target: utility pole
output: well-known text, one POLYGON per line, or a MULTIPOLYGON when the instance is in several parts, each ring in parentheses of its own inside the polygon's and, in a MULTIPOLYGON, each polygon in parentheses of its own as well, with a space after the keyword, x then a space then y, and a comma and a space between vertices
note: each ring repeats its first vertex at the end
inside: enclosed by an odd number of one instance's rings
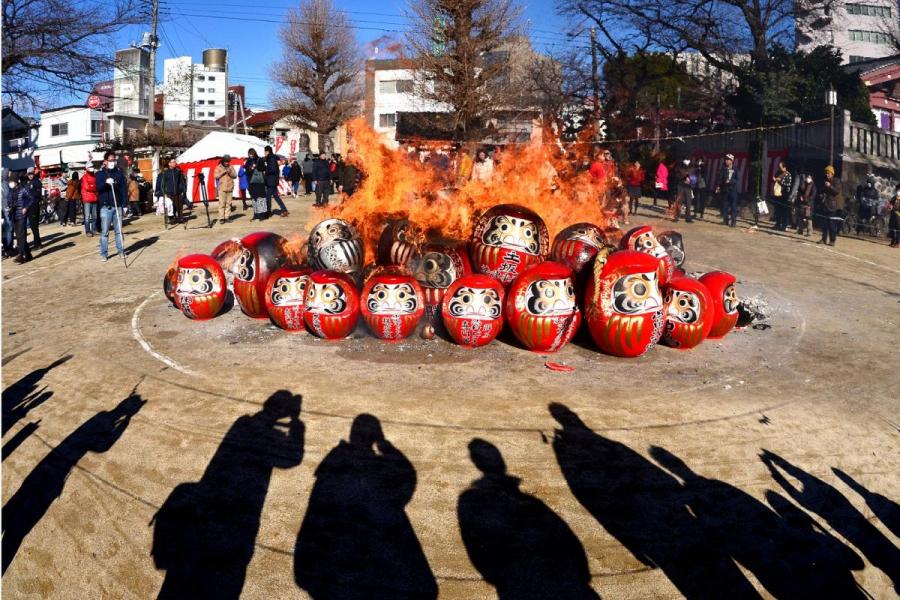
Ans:
POLYGON ((835 107, 837 104, 837 92, 832 88, 830 88, 826 95, 826 102, 830 108, 830 131, 829 154, 829 165, 834 166, 834 117, 835 107))
POLYGON ((153 0, 150 48, 150 66, 151 74, 150 78, 151 90, 150 125, 155 125, 155 94, 156 84, 156 58, 158 43, 158 24, 159 0, 153 0))
POLYGON ((189 96, 189 117, 188 121, 190 122, 194 120, 194 71, 192 57, 189 66, 189 81, 190 85, 189 96))
POLYGON ((661 94, 657 93, 656 101, 655 122, 654 127, 655 149, 655 153, 658 154, 660 150, 660 116, 661 100, 660 95, 661 94))
POLYGON ((596 30, 593 26, 590 31, 591 55, 592 60, 591 65, 592 95, 593 106, 592 107, 592 116, 595 140, 597 139, 599 120, 599 89, 598 66, 597 53, 596 34, 596 30))

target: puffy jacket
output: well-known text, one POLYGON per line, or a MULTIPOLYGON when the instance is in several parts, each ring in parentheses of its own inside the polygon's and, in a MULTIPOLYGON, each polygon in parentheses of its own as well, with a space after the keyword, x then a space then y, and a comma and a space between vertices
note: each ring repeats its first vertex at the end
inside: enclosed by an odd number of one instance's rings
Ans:
POLYGON ((668 186, 669 171, 665 164, 660 163, 657 169, 655 183, 657 189, 664 191, 668 191, 669 185, 668 186))
POLYGON ((70 179, 67 184, 66 195, 66 200, 78 200, 80 197, 80 182, 73 179, 70 179))
MULTIPOLYGON (((161 197, 165 195, 177 199, 181 198, 186 192, 186 182, 184 174, 178 167, 173 168, 168 168, 159 173, 156 183, 156 188, 155 193, 156 197, 161 197)), ((100 180, 98 174, 98 182, 100 180)))
POLYGON ((33 194, 29 185, 19 185, 14 189, 10 189, 8 199, 8 208, 12 214, 15 221, 19 221, 25 219, 34 202, 33 194), (23 208, 25 213, 23 215, 23 208))
POLYGON ((822 192, 823 200, 826 210, 832 211, 839 210, 843 210, 845 205, 842 189, 841 181, 835 177, 831 181, 831 186, 823 186, 822 192))
POLYGON ((316 159, 313 163, 313 180, 318 181, 327 181, 331 179, 331 174, 329 162, 322 159, 316 159))
POLYGON ((273 187, 278 185, 279 175, 280 171, 277 158, 275 154, 270 154, 264 158, 265 162, 265 183, 267 187, 273 187))
POLYGON ((110 170, 103 168, 98 171, 96 177, 96 186, 98 194, 98 208, 115 208, 116 206, 123 207, 127 199, 127 183, 123 172, 117 168, 110 170), (114 180, 115 192, 115 198, 113 194, 113 187, 106 181, 110 178, 114 180))
POLYGON ((81 196, 82 202, 91 203, 97 203, 97 197, 96 178, 95 174, 86 171, 80 182, 81 190, 81 196))
POLYGON ((230 165, 226 167, 220 162, 216 167, 214 173, 214 177, 216 181, 218 190, 224 192, 232 192, 234 189, 234 184, 236 177, 235 169, 230 165))
POLYGON ((140 189, 136 180, 130 178, 127 184, 128 196, 128 202, 139 202, 140 198, 140 189))

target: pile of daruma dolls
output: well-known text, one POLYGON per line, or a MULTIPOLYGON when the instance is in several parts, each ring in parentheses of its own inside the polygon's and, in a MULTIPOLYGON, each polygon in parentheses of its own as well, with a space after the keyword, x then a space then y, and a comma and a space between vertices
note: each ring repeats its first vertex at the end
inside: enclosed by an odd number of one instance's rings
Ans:
POLYGON ((364 245, 354 225, 336 218, 325 219, 311 230, 302 260, 296 259, 285 238, 270 232, 258 232, 219 245, 210 255, 194 254, 179 259, 164 276, 165 295, 187 317, 198 320, 212 319, 222 311, 229 296, 227 271, 233 275, 233 294, 246 316, 269 320, 289 332, 305 331, 328 340, 344 339, 354 331, 360 316, 373 335, 384 340, 400 340, 412 335, 424 318, 422 337, 434 337, 434 325, 442 323, 450 337, 462 346, 479 347, 493 342, 505 324, 525 348, 540 353, 556 352, 572 340, 583 320, 599 349, 613 356, 638 357, 659 342, 680 349, 693 348, 708 338, 723 338, 735 325, 739 315, 734 276, 717 270, 692 279, 681 269, 685 257, 682 235, 670 230, 657 236, 648 225, 624 232, 579 222, 561 231, 550 245, 548 229, 537 213, 518 205, 494 206, 479 217, 468 242, 412 244, 409 222, 399 221, 386 223, 375 253, 377 263, 364 268, 364 245))

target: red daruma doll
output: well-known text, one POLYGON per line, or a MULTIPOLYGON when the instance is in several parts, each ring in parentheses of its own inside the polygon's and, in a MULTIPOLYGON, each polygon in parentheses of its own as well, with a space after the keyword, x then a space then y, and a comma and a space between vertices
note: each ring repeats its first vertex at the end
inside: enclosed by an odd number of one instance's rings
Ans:
POLYGON ((712 300, 712 328, 707 337, 714 339, 722 338, 733 329, 737 321, 738 315, 738 299, 736 295, 735 285, 736 281, 735 277, 729 273, 720 271, 714 271, 704 275, 698 280, 709 289, 712 300))
POLYGON ((579 223, 570 226, 558 233, 554 239, 551 251, 552 260, 570 268, 577 274, 589 263, 606 244, 605 236, 600 228, 590 223, 579 223))
POLYGON ((648 254, 626 250, 612 253, 605 263, 595 263, 594 272, 586 291, 586 302, 585 317, 592 337, 602 352, 621 357, 636 357, 643 354, 659 341, 663 331, 664 322, 663 305, 659 285, 658 259, 648 254))
POLYGON ((708 336, 713 324, 712 298, 706 286, 697 280, 685 277, 676 277, 663 287, 666 310, 666 323, 662 341, 669 346, 681 349, 689 349, 697 346, 708 336))
POLYGON ((549 233, 543 220, 533 211, 517 205, 506 204, 496 206, 484 213, 477 221, 470 241, 470 252, 474 270, 498 280, 505 287, 529 267, 542 262, 549 252, 549 233))
POLYGON ((576 303, 574 275, 572 269, 554 262, 546 262, 531 268, 517 278, 508 291, 508 295, 505 303, 507 323, 514 334, 527 349, 537 352, 555 352, 570 341, 574 336, 581 322, 581 314, 576 303))
POLYGON ((457 344, 467 347, 476 347, 485 345, 494 340, 501 330, 503 325, 502 311, 504 295, 503 287, 498 281, 485 275, 469 275, 456 280, 447 290, 443 298, 441 313, 446 330, 457 344))
POLYGON ((173 297, 175 306, 180 309, 186 317, 196 320, 206 320, 211 319, 218 315, 224 305, 227 291, 225 275, 221 267, 212 257, 202 254, 192 254, 178 260, 176 272, 176 282, 173 297))
POLYGON ((352 333, 355 328, 359 315, 359 295, 351 278, 347 275, 331 271, 317 271, 310 274, 306 292, 306 307, 304 318, 307 329, 316 336, 331 340, 343 339, 352 333))
POLYGON ((269 278, 265 293, 265 303, 266 309, 272 321, 282 329, 293 332, 299 332, 304 330, 304 320, 306 293, 311 269, 307 267, 286 266, 275 270, 269 278))
POLYGON ((657 258, 660 275, 659 283, 664 284, 674 275, 675 267, 675 262, 654 234, 651 227, 646 225, 636 227, 626 232, 620 241, 620 249, 625 250, 638 251, 657 258))
POLYGON ((360 311, 368 327, 376 337, 386 340, 400 340, 411 335, 424 314, 425 306, 422 289, 413 277, 394 269, 390 269, 374 273, 368 280, 361 293, 360 311))
POLYGON ((269 315, 266 309, 265 302, 266 287, 271 273, 284 264, 287 259, 284 249, 287 240, 277 234, 266 232, 256 232, 246 236, 240 240, 241 252, 233 269, 234 275, 233 287, 243 312, 253 318, 268 319, 269 315))

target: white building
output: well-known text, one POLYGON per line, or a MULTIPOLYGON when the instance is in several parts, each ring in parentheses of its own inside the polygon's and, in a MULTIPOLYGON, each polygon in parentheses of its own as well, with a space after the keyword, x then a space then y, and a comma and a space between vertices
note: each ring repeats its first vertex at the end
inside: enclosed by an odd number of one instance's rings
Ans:
POLYGON ((830 45, 842 51, 844 62, 849 63, 889 56, 897 52, 892 43, 892 38, 898 34, 898 0, 862 0, 856 1, 836 0, 832 2, 823 2, 821 7, 812 10, 796 21, 796 35, 797 49, 808 52, 821 45, 830 45))
POLYGON ((127 130, 143 131, 150 119, 152 107, 152 84, 150 60, 150 52, 148 47, 135 47, 117 51, 114 72, 114 88, 113 111, 109 116, 109 137, 123 139, 127 130))
POLYGON ((55 168, 65 164, 75 164, 82 165, 89 160, 99 160, 103 157, 98 153, 93 153, 94 149, 101 140, 101 135, 109 126, 101 112, 84 106, 73 105, 42 112, 37 139, 37 148, 34 152, 35 162, 40 164, 41 168, 55 168))
POLYGON ((225 115, 227 110, 227 91, 228 87, 227 52, 223 49, 208 49, 203 51, 203 63, 194 64, 190 56, 172 58, 164 60, 164 77, 163 86, 164 102, 163 108, 165 121, 213 121, 225 115))
POLYGON ((388 144, 395 145, 397 112, 446 112, 450 109, 444 105, 421 98, 414 93, 414 81, 415 73, 410 62, 402 59, 386 59, 366 61, 364 107, 366 120, 383 139, 388 144))

